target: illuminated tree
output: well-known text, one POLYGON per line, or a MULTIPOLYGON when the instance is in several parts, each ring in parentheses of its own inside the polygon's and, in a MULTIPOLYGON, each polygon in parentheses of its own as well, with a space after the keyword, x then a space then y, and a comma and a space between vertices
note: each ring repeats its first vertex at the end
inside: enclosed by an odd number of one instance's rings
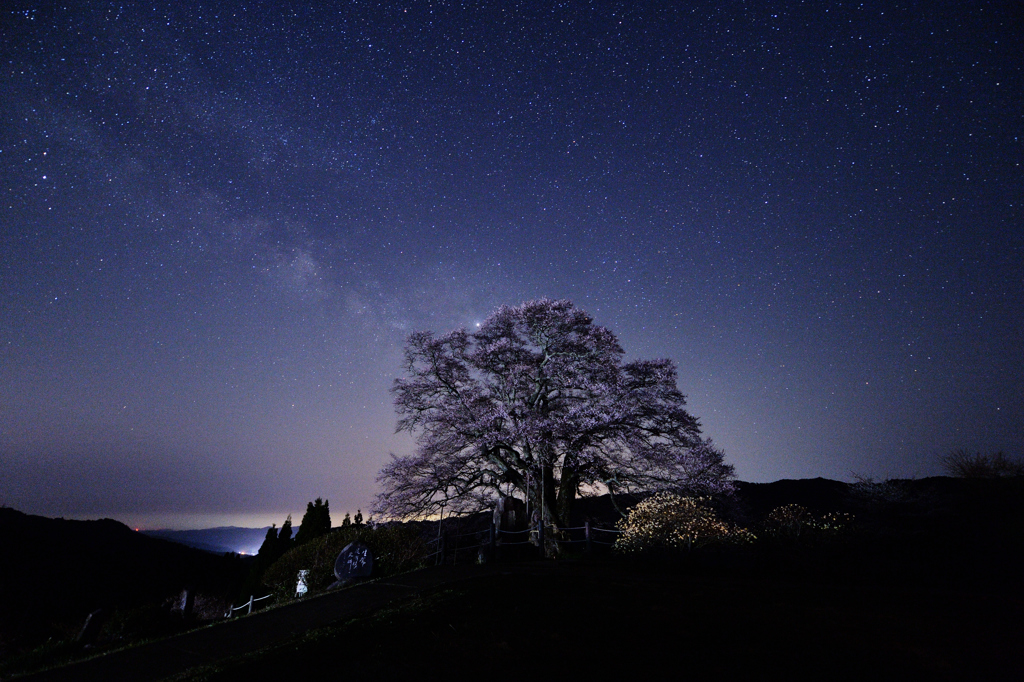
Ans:
POLYGON ((430 331, 411 334, 405 348, 404 376, 393 385, 399 430, 415 435, 417 448, 413 455, 393 458, 378 476, 383 488, 376 501, 375 513, 400 519, 440 512, 469 513, 492 507, 499 494, 528 500, 532 509, 543 509, 544 518, 564 526, 580 492, 605 489, 613 494, 638 490, 675 490, 707 495, 730 490, 732 470, 711 442, 700 437, 699 422, 684 409, 686 399, 676 386, 676 368, 668 359, 623 363, 623 351, 614 335, 570 302, 543 299, 497 309, 474 334, 461 329, 436 337, 430 331))

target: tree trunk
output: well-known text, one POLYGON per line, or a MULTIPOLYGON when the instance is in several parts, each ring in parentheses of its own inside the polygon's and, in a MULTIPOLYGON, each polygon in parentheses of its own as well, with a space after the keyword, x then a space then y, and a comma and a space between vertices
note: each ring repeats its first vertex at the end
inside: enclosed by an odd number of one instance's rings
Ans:
POLYGON ((537 471, 531 471, 528 486, 524 489, 528 491, 528 504, 529 510, 527 522, 531 527, 534 526, 534 515, 540 515, 543 506, 542 501, 542 494, 540 489, 541 483, 541 478, 539 470, 537 471))
POLYGON ((554 523, 561 526, 561 521, 558 517, 556 511, 556 488, 553 467, 549 464, 545 464, 543 476, 544 510, 544 518, 546 523, 554 523))
POLYGON ((566 528, 570 526, 573 506, 579 487, 579 476, 575 467, 566 459, 563 463, 559 485, 557 507, 560 527, 566 528))

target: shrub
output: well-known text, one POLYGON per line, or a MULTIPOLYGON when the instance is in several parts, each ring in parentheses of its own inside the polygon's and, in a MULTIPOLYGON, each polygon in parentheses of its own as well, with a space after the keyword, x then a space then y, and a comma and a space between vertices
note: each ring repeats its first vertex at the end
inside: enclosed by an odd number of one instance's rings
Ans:
POLYGON ((844 513, 829 513, 820 517, 816 516, 803 506, 796 504, 789 504, 772 509, 765 521, 765 529, 768 534, 773 536, 794 538, 809 534, 820 536, 837 535, 849 529, 855 519, 852 515, 844 513))
POLYGON ((678 551, 720 542, 749 542, 755 538, 750 532, 721 520, 706 498, 685 497, 663 491, 637 504, 618 525, 623 532, 615 543, 614 548, 619 551, 629 553, 662 550, 678 551))
POLYGON ((971 453, 964 449, 958 449, 943 457, 940 461, 945 471, 949 476, 963 478, 994 478, 1024 476, 1024 462, 1009 458, 1001 451, 990 455, 986 455, 979 452, 971 453))
POLYGON ((324 590, 335 581, 333 572, 335 560, 343 548, 351 542, 360 541, 368 545, 374 556, 373 578, 384 577, 407 571, 419 567, 427 553, 426 548, 416 529, 397 524, 371 526, 363 524, 335 528, 329 533, 290 550, 268 568, 263 577, 263 584, 274 592, 279 599, 290 599, 294 597, 299 570, 310 570, 306 582, 310 594, 324 590))
POLYGON ((784 536, 795 537, 801 534, 805 526, 813 524, 814 516, 804 507, 797 504, 790 504, 777 507, 770 512, 765 521, 765 528, 771 534, 784 536))

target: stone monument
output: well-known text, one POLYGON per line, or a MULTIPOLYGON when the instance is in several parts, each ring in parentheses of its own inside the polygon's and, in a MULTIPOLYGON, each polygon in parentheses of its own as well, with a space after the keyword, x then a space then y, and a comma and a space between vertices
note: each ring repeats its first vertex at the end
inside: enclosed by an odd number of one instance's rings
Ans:
POLYGON ((337 557, 334 568, 334 574, 337 581, 330 587, 338 587, 359 579, 367 578, 372 575, 374 559, 372 552, 366 544, 357 541, 346 545, 337 557))

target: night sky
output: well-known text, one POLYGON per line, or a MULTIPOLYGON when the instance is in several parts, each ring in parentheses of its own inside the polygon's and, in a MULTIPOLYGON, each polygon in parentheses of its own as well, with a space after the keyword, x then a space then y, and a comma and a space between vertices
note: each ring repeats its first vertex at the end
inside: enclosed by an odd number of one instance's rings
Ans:
POLYGON ((617 335, 630 358, 672 357, 691 409, 744 480, 938 475, 938 458, 955 448, 1023 454, 1024 396, 1024 11, 1020 2, 853 3, 687 2, 411 2, 405 3, 82 3, 86 8, 28 2, 0 17, 0 503, 29 513, 80 518, 111 517, 149 527, 257 526, 301 514, 310 499, 328 497, 335 517, 369 507, 389 452, 410 453, 412 440, 397 434, 389 387, 399 372, 403 340, 413 330, 472 328, 498 306, 540 297, 569 298, 617 335))

